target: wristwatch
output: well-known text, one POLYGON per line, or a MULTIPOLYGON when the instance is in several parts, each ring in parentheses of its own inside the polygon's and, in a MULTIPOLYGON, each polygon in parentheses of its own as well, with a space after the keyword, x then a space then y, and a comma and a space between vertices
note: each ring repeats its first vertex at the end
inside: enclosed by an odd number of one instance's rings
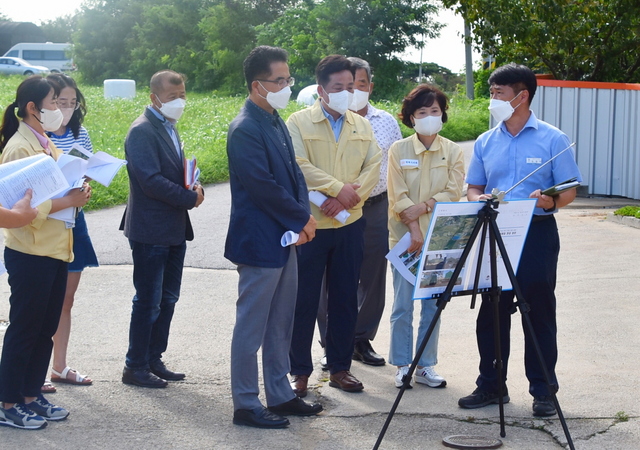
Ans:
POLYGON ((432 208, 429 206, 428 202, 424 201, 426 202, 424 202, 426 206, 426 213, 428 213, 432 212, 432 208))

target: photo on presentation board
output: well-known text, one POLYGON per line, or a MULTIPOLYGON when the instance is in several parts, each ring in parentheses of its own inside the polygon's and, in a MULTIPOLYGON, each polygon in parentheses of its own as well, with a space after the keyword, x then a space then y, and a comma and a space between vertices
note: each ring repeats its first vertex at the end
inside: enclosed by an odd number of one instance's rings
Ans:
MULTIPOLYGON (((464 250, 468 244, 473 246, 460 273, 456 278, 453 291, 472 290, 477 266, 480 261, 480 275, 477 288, 481 289, 491 287, 489 234, 487 233, 483 255, 478 256, 481 231, 473 243, 469 241, 478 220, 478 212, 485 206, 486 202, 470 202, 442 203, 438 202, 434 209, 421 254, 414 291, 413 299, 428 299, 445 291, 464 250)), ((499 204, 496 222, 512 267, 516 272, 535 206, 536 199, 521 199, 499 204)), ((497 281, 504 291, 511 290, 512 286, 499 249, 497 249, 497 281)))

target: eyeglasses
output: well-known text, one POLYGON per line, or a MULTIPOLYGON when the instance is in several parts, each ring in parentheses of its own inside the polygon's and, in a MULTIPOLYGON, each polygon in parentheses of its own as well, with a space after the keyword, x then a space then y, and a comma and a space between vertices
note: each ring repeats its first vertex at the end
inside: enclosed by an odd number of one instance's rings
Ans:
POLYGON ((274 80, 260 79, 256 79, 256 81, 275 83, 276 84, 281 88, 288 86, 292 87, 295 83, 295 78, 292 77, 286 78, 281 77, 274 80))
POLYGON ((76 110, 80 108, 80 103, 74 101, 60 100, 58 98, 57 103, 58 107, 64 109, 72 109, 76 110))

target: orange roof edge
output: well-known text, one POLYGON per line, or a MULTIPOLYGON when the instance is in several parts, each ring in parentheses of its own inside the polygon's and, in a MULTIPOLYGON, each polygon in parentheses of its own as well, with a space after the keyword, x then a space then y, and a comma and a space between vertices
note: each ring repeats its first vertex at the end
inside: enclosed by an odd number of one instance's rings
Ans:
POLYGON ((570 88, 600 89, 634 90, 640 90, 640 84, 634 83, 623 83, 601 82, 570 81, 562 80, 538 79, 537 82, 538 86, 570 88))

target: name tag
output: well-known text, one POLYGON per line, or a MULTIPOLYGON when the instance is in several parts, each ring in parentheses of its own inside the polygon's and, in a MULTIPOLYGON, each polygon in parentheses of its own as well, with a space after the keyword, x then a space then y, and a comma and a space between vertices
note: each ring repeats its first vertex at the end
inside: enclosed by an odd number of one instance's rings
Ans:
POLYGON ((542 164, 542 159, 540 158, 526 158, 526 163, 529 164, 542 164))
POLYGON ((419 166, 419 162, 418 160, 408 159, 401 159, 400 162, 400 166, 403 167, 417 167, 419 166))

